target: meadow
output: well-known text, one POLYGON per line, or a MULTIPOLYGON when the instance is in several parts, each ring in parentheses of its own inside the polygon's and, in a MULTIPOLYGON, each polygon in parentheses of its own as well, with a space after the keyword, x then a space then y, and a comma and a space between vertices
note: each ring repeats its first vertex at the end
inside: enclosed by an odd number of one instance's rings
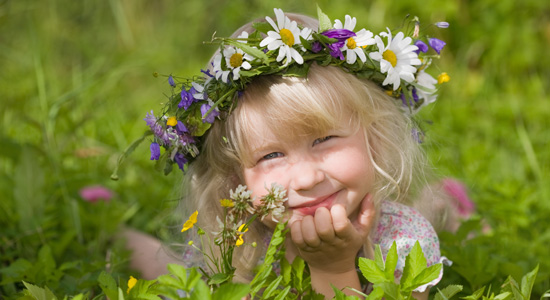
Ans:
POLYGON ((147 129, 143 120, 148 111, 159 108, 169 90, 166 75, 193 76, 209 59, 214 47, 205 43, 215 30, 218 36, 227 36, 242 24, 256 18, 272 14, 274 7, 316 16, 317 4, 333 18, 342 18, 346 13, 357 17, 359 26, 379 32, 402 22, 409 13, 428 23, 447 21, 451 27, 438 31, 438 38, 448 42, 436 67, 448 73, 452 80, 442 87, 438 101, 420 113, 426 128, 425 149, 437 175, 456 178, 465 183, 477 208, 476 215, 455 234, 441 233, 442 252, 455 263, 446 269, 441 286, 460 284, 468 295, 484 286, 497 291, 509 275, 518 280, 539 265, 531 297, 539 300, 550 288, 550 152, 547 144, 550 139, 550 2, 543 0, 355 1, 279 1, 235 0, 231 1, 167 0, 155 1, 133 0, 74 1, 64 0, 2 0, 0 4, 0 111, 1 115, 0 142, 0 299, 16 299, 23 288, 22 281, 49 287, 57 296, 84 293, 99 294, 98 278, 104 270, 122 283, 135 273, 128 269, 128 255, 115 236, 122 225, 134 227, 163 238, 181 224, 170 213, 178 204, 180 174, 165 176, 154 170, 146 143, 139 146, 122 162, 116 176, 112 175, 124 150, 147 129), (79 191, 88 186, 102 186, 113 192, 110 201, 86 202, 79 191))

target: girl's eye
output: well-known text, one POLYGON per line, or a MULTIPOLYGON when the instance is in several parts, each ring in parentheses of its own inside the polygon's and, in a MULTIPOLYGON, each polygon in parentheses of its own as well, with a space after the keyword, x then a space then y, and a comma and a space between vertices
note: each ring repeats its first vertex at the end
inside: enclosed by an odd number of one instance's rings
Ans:
POLYGON ((283 153, 279 152, 274 152, 270 153, 262 157, 262 160, 267 160, 276 158, 284 156, 283 155, 283 153))
POLYGON ((324 136, 326 137, 319 138, 315 140, 314 139, 313 145, 319 144, 324 142, 334 137, 335 136, 324 136))

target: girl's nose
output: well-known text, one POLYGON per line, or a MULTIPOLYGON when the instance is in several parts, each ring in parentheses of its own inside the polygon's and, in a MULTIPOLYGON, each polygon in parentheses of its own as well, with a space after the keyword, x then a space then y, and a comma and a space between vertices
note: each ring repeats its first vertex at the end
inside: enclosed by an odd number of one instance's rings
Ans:
POLYGON ((325 179, 325 174, 319 166, 317 162, 308 160, 296 161, 290 171, 291 181, 289 187, 295 191, 306 190, 310 190, 320 183, 325 179))

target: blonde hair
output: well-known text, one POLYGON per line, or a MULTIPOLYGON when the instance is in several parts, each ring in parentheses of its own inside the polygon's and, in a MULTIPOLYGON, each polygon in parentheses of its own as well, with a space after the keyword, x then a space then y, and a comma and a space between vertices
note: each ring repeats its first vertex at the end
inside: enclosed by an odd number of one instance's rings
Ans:
MULTIPOLYGON (((370 81, 361 79, 334 66, 324 67, 312 64, 307 78, 272 76, 261 76, 249 84, 239 99, 235 110, 223 121, 215 122, 209 132, 200 155, 190 166, 184 181, 186 195, 183 200, 189 212, 196 210, 203 213, 199 219, 199 225, 208 232, 216 231, 216 216, 223 216, 223 211, 218 199, 227 198, 230 189, 235 189, 238 184, 245 184, 242 174, 243 167, 251 165, 249 136, 258 136, 253 132, 256 128, 249 117, 251 113, 259 113, 278 138, 290 142, 304 135, 324 133, 331 129, 343 126, 352 126, 364 132, 367 142, 368 156, 375 168, 374 199, 377 210, 382 200, 387 199, 402 202, 410 202, 410 189, 423 184, 424 155, 412 135, 413 123, 400 107, 401 103, 390 97, 378 86, 370 81), (351 116, 348 124, 338 124, 343 116, 351 116)), ((255 248, 245 246, 237 249, 242 252, 234 255, 237 260, 234 264, 239 275, 245 280, 263 252, 261 247, 255 248)), ((259 246, 263 245, 262 238, 267 232, 265 226, 258 221, 245 236, 249 242, 256 241, 259 246)), ((245 25, 234 34, 240 35, 245 25)))

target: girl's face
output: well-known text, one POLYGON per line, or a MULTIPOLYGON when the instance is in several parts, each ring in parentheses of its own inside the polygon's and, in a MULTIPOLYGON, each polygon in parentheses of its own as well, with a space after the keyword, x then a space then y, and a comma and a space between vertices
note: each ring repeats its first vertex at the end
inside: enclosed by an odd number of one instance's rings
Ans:
MULTIPOLYGON (((285 204, 290 226, 295 220, 300 220, 307 215, 314 215, 317 208, 324 207, 329 209, 336 204, 342 205, 346 210, 349 218, 353 220, 356 216, 360 203, 373 190, 374 174, 373 166, 367 155, 368 151, 364 133, 359 129, 346 127, 329 131, 319 136, 315 135, 304 136, 293 143, 278 141, 275 134, 260 116, 256 115, 255 121, 256 131, 255 136, 249 137, 252 142, 252 158, 255 163, 250 167, 245 167, 243 172, 246 185, 252 191, 255 198, 255 205, 259 204, 259 199, 267 193, 266 187, 270 187, 272 183, 278 183, 287 189, 288 200, 285 204)), ((273 227, 270 216, 263 220, 268 226, 273 227)), ((341 120, 340 124, 346 124, 345 120, 341 120)))

